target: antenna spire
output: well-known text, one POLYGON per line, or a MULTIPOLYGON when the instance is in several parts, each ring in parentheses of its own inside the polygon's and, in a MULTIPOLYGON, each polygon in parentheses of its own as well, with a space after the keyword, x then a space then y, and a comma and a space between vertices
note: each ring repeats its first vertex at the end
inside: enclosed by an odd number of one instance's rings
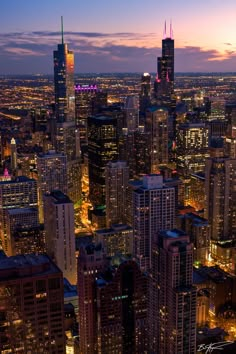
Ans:
POLYGON ((163 35, 163 39, 166 39, 166 19, 165 21, 163 35))
POLYGON ((170 20, 170 38, 173 39, 173 31, 172 24, 172 20, 170 20))
POLYGON ((63 22, 63 16, 61 16, 61 30, 62 44, 64 44, 64 35, 63 22))

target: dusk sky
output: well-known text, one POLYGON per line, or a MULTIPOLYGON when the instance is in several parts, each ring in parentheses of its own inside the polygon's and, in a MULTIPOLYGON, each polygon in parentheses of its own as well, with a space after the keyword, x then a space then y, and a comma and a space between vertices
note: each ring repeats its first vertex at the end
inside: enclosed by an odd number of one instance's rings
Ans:
POLYGON ((53 51, 60 42, 60 16, 64 15, 65 42, 69 43, 69 48, 75 52, 75 72, 156 72, 156 58, 160 53, 161 42, 165 19, 169 28, 170 18, 173 24, 175 43, 175 72, 204 71, 236 71, 236 0, 230 0, 128 0, 0 0, 0 74, 14 74, 53 73, 53 51))

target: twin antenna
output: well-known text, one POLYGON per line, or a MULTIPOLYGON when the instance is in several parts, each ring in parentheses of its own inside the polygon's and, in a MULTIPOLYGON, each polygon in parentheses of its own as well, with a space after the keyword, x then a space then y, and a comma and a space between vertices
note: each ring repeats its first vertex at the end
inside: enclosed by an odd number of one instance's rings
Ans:
POLYGON ((169 37, 168 37, 167 32, 166 21, 165 22, 163 35, 163 39, 167 39, 167 38, 173 39, 173 31, 172 24, 172 20, 170 20, 170 33, 169 37))

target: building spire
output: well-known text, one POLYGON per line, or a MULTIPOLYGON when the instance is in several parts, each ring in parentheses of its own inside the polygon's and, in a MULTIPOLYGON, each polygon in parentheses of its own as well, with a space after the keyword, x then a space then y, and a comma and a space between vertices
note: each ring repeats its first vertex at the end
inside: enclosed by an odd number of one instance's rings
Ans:
POLYGON ((165 22, 163 34, 163 39, 166 39, 166 19, 165 22))
POLYGON ((62 44, 64 44, 64 35, 63 22, 63 16, 61 16, 61 30, 62 44))
POLYGON ((173 39, 173 33, 172 20, 170 20, 170 38, 173 39))

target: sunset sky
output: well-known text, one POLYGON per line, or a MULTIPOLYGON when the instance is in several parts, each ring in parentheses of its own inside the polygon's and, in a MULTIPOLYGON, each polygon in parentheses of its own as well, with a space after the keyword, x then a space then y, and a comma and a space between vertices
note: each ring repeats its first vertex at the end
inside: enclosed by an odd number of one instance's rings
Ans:
POLYGON ((176 63, 175 72, 204 71, 236 71, 236 0, 143 0, 8 0, 0 0, 0 74, 14 74, 53 73, 53 52, 60 40, 60 16, 64 15, 65 41, 69 44, 69 48, 75 52, 75 72, 156 72, 156 58, 160 53, 161 42, 165 19, 168 27, 171 19, 174 30, 176 63))

